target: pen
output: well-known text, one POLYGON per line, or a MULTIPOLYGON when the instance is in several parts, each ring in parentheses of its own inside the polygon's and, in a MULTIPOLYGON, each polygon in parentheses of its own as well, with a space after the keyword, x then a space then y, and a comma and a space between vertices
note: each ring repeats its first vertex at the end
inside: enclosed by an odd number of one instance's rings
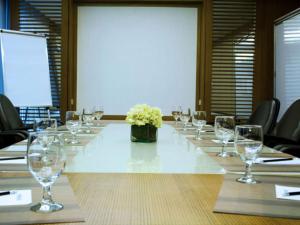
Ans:
POLYGON ((0 192, 0 196, 2 196, 11 194, 11 192, 9 191, 2 191, 4 192, 0 192))
POLYGON ((300 191, 297 191, 293 192, 287 192, 287 195, 291 196, 300 195, 300 191))
POLYGON ((23 157, 10 157, 4 158, 0 158, 0 161, 13 160, 21 159, 25 159, 24 155, 23 157))
POLYGON ((293 158, 279 158, 281 159, 276 159, 262 160, 262 162, 271 162, 284 161, 293 160, 293 158))

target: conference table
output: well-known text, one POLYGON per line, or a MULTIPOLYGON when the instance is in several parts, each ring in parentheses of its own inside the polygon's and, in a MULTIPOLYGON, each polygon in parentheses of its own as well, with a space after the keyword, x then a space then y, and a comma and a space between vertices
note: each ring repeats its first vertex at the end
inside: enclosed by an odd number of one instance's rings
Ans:
MULTIPOLYGON (((300 220, 258 215, 242 215, 238 213, 226 213, 216 212, 215 208, 220 192, 224 192, 221 185, 230 183, 236 185, 232 180, 242 175, 243 169, 227 170, 227 165, 232 166, 239 158, 235 157, 226 160, 215 157, 216 153, 221 150, 221 145, 202 142, 193 140, 193 128, 184 131, 170 122, 165 122, 158 132, 158 139, 156 143, 136 143, 130 141, 130 126, 122 121, 102 121, 93 128, 92 132, 79 134, 80 144, 73 146, 69 144, 64 147, 68 157, 64 174, 68 180, 84 218, 85 222, 62 224, 129 225, 141 225, 145 224, 162 225, 228 224, 300 224, 300 220)), ((300 170, 292 171, 254 171, 257 177, 268 185, 287 179, 300 180, 300 170)), ((247 195, 252 189, 263 187, 258 185, 236 184, 239 186, 231 186, 242 193, 240 201, 248 200, 247 195), (243 189, 245 193, 245 200, 243 196, 243 189)), ((1 151, 0 155, 19 155, 25 148, 22 142, 1 151)), ((6 171, 1 173, 0 177, 23 176, 31 176, 25 171, 6 171)), ((262 152, 267 156, 280 153, 265 147, 262 152)), ((203 140, 213 139, 213 133, 204 131, 203 140)), ((300 209, 298 202, 292 203, 291 210, 300 209)), ((271 207, 275 200, 269 200, 267 207, 271 207)), ((228 145, 228 151, 234 151, 233 145, 228 145)), ((256 210, 260 208, 260 203, 255 202, 256 210)), ((263 193, 274 198, 274 193, 263 193)), ((67 132, 62 127, 61 132, 65 132, 67 137, 67 132)), ((234 202, 230 207, 235 208, 234 202)), ((208 125, 207 131, 211 129, 208 125)))

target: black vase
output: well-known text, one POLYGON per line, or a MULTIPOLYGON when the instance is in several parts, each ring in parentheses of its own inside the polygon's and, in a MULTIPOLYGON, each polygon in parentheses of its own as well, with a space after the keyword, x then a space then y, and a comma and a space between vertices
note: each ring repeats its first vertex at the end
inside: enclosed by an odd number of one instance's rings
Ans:
POLYGON ((131 125, 131 141, 134 142, 156 142, 157 138, 157 129, 155 126, 148 124, 141 126, 135 125, 131 125))

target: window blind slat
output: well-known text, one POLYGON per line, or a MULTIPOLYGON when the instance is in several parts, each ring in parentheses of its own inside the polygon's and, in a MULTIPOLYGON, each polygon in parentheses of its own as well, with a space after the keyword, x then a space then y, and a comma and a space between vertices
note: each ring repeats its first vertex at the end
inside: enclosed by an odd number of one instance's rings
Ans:
POLYGON ((232 114, 241 117, 247 117, 251 114, 252 110, 253 82, 254 64, 256 13, 256 4, 255 0, 213 0, 213 24, 212 37, 213 41, 212 60, 211 95, 211 111, 214 113, 219 113, 232 114))

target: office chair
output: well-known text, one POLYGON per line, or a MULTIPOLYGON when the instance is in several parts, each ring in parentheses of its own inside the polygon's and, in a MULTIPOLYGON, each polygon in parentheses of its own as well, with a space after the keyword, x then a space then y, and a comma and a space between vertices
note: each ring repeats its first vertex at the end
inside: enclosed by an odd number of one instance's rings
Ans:
POLYGON ((27 129, 24 125, 16 109, 8 98, 4 95, 0 94, 0 147, 2 148, 23 140, 27 138, 29 133, 25 130, 27 129))
POLYGON ((247 123, 249 124, 256 125, 260 125, 262 126, 264 135, 266 134, 270 134, 274 128, 276 123, 280 107, 280 102, 278 99, 274 98, 271 100, 265 101, 258 105, 256 109, 252 114, 249 119, 247 123))
POLYGON ((296 151, 297 148, 300 149, 300 99, 299 99, 293 103, 286 111, 280 120, 275 127, 275 128, 271 135, 265 135, 264 138, 264 144, 268 146, 284 152, 292 151, 296 151))

